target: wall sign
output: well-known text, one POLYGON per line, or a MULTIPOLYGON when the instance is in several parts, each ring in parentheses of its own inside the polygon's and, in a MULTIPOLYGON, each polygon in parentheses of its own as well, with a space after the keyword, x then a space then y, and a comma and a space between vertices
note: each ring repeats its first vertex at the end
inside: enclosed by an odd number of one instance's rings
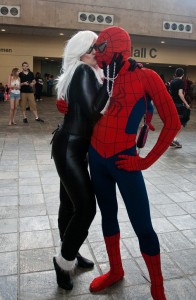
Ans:
POLYGON ((157 55, 158 50, 155 48, 149 48, 151 49, 143 48, 138 48, 136 49, 132 47, 131 50, 132 53, 132 57, 143 58, 147 58, 149 55, 149 57, 154 59, 155 58, 156 58, 158 54, 157 55))
POLYGON ((0 53, 11 53, 14 51, 12 49, 8 48, 0 48, 0 53))

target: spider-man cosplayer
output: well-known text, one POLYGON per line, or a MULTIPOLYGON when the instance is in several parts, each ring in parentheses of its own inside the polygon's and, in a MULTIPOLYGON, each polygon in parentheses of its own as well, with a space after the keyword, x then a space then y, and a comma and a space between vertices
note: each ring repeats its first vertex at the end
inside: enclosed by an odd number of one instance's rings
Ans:
POLYGON ((165 300, 160 258, 160 248, 158 238, 152 226, 147 192, 141 171, 146 169, 152 165, 166 150, 180 128, 179 118, 173 102, 158 74, 149 69, 143 68, 136 68, 132 72, 128 58, 130 57, 131 41, 129 35, 124 29, 117 27, 109 27, 100 32, 96 45, 97 50, 96 57, 99 67, 109 64, 114 53, 122 53, 125 63, 115 80, 108 78, 108 82, 114 83, 113 88, 109 88, 109 95, 113 91, 108 108, 104 115, 95 125, 91 141, 91 146, 89 150, 89 160, 91 176, 98 203, 102 216, 102 225, 103 233, 110 264, 110 268, 109 272, 94 279, 89 287, 92 292, 97 292, 122 279, 124 275, 120 251, 120 231, 117 216, 118 207, 116 193, 116 184, 117 184, 125 204, 130 221, 138 238, 141 252, 148 269, 151 281, 151 292, 153 299, 165 300), (159 115, 164 124, 156 143, 147 156, 143 158, 138 155, 136 148, 136 136, 139 124, 146 110, 146 95, 148 95, 155 105, 159 115), (105 49, 100 51, 98 45, 105 45, 105 49))

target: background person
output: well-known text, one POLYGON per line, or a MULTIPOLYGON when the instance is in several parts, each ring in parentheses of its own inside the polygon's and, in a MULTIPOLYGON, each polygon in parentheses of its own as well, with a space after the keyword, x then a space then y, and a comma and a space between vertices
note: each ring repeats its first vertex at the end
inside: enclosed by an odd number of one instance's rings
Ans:
POLYGON ((47 95, 48 97, 52 97, 53 90, 54 80, 54 76, 53 75, 49 75, 48 79, 47 80, 47 95))
MULTIPOLYGON (((181 129, 186 126, 190 116, 190 106, 186 100, 185 98, 184 85, 183 76, 184 78, 184 69, 180 68, 177 68, 175 72, 175 78, 171 81, 170 86, 170 93, 177 109, 181 124, 181 129), (188 111, 185 109, 183 108, 187 108, 189 110, 188 111)), ((182 146, 177 139, 177 137, 179 138, 180 131, 175 137, 170 146, 176 148, 182 148, 182 146)))
POLYGON ((35 82, 36 80, 35 87, 35 98, 38 103, 41 99, 43 86, 44 82, 41 76, 41 73, 39 72, 37 72, 35 76, 35 82))
POLYGON ((5 88, 2 82, 0 82, 0 101, 5 101, 5 97, 4 96, 5 92, 5 88))
POLYGON ((42 122, 44 122, 45 121, 38 117, 38 116, 35 99, 34 96, 33 87, 35 84, 35 80, 33 72, 32 73, 29 69, 28 63, 27 62, 23 62, 22 65, 22 72, 19 73, 19 75, 21 82, 21 106, 23 117, 23 123, 28 123, 28 118, 27 120, 26 114, 27 100, 29 103, 30 109, 33 113, 35 117, 35 121, 42 122))
POLYGON ((20 71, 18 68, 13 68, 11 74, 8 78, 8 86, 10 90, 10 106, 9 121, 8 125, 16 125, 15 119, 16 113, 20 98, 20 87, 21 89, 20 79, 19 75, 20 71))

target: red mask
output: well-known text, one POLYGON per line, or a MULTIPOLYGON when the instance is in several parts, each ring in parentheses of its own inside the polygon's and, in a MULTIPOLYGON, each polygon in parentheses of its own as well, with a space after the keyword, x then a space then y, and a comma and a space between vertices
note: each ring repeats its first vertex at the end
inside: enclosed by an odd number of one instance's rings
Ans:
POLYGON ((124 60, 127 60, 131 55, 131 40, 129 35, 128 32, 123 29, 122 28, 113 26, 114 27, 109 27, 103 30, 99 33, 98 38, 95 45, 97 62, 100 68, 102 68, 102 61, 105 61, 107 65, 108 64, 110 63, 112 59, 115 52, 118 53, 122 53, 124 60))

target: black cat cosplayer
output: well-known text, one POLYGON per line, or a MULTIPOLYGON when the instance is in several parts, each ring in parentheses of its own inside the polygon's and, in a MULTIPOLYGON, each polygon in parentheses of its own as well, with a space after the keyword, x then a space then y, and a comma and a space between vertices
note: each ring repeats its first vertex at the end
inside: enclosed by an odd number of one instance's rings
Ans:
MULTIPOLYGON (((60 180, 60 203, 58 219, 58 224, 61 242, 60 253, 53 258, 58 284, 61 288, 68 290, 73 289, 73 283, 70 276, 70 271, 75 265, 76 260, 79 267, 87 268, 93 267, 94 263, 82 257, 78 252, 88 234, 88 230, 96 212, 96 205, 94 193, 87 168, 86 156, 90 142, 91 137, 94 124, 99 119, 108 99, 107 86, 107 81, 101 78, 102 73, 97 65, 94 46, 97 36, 94 32, 88 31, 79 32, 69 40, 64 50, 63 73, 59 78, 57 86, 58 92, 58 97, 66 99, 69 108, 62 125, 55 133, 52 142, 52 154, 60 180)), ((121 67, 122 56, 115 57, 110 62, 111 77, 114 72, 116 76, 121 67)))

